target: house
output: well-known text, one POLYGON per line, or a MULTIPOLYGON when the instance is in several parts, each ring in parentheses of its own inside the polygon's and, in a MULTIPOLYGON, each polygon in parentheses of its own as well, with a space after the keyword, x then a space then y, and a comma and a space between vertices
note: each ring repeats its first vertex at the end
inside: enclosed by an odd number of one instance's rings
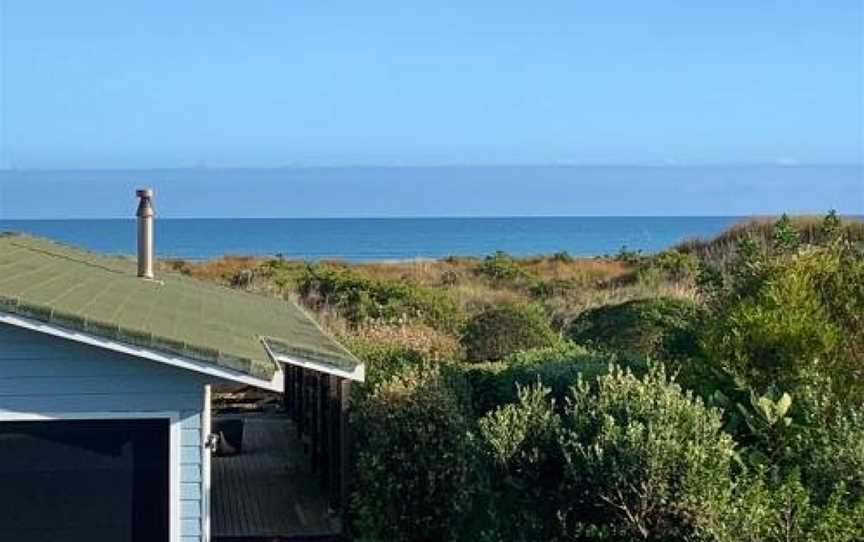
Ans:
POLYGON ((29 541, 88 541, 194 542, 210 540, 211 385, 235 382, 279 392, 285 391, 285 375, 316 374, 346 381, 363 380, 364 365, 332 339, 294 303, 204 283, 176 273, 153 273, 151 192, 139 192, 139 261, 99 255, 32 236, 7 233, 0 238, 0 540, 29 541))

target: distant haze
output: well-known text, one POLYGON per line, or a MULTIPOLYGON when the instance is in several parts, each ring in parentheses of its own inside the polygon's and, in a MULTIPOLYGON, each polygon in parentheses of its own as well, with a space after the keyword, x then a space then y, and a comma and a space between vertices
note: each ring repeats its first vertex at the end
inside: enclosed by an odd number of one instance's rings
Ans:
POLYGON ((142 185, 155 187, 157 213, 164 218, 355 217, 539 216, 739 216, 781 213, 823 213, 832 208, 844 214, 864 214, 864 167, 856 165, 827 166, 710 166, 624 167, 620 166, 372 167, 255 169, 196 169, 68 171, 0 171, 0 219, 65 218, 132 218, 135 206, 134 189, 142 185))

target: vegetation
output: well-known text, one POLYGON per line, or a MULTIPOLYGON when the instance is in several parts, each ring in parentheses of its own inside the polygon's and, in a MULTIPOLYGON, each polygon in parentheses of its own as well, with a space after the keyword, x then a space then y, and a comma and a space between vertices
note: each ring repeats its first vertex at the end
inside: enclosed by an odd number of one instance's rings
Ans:
POLYGON ((548 257, 516 258, 500 252, 487 257, 354 265, 233 258, 201 263, 171 262, 174 269, 237 287, 297 298, 367 364, 368 384, 355 388, 352 419, 358 436, 353 525, 359 538, 371 541, 717 541, 864 541, 864 224, 830 215, 822 219, 799 217, 752 221, 735 226, 714 239, 688 241, 655 255, 623 249, 618 255, 588 259, 561 253, 548 257))
POLYGON ((488 308, 471 318, 463 328, 461 340, 466 352, 467 359, 472 362, 500 360, 507 355, 515 352, 552 346, 558 339, 541 308, 530 305, 520 305, 507 303, 488 308))
POLYGON ((607 305, 587 310, 574 320, 568 330, 569 337, 575 342, 604 351, 640 353, 652 358, 668 360, 691 357, 697 353, 696 331, 699 315, 699 306, 691 300, 678 298, 649 298, 633 300, 618 304, 607 305))

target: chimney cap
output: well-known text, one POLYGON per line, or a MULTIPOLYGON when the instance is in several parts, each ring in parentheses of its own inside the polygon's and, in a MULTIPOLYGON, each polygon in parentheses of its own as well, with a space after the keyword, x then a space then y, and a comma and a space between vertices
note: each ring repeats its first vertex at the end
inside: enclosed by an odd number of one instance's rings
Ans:
POLYGON ((153 189, 151 188, 140 188, 136 190, 136 196, 140 198, 149 198, 153 197, 154 193, 153 189))

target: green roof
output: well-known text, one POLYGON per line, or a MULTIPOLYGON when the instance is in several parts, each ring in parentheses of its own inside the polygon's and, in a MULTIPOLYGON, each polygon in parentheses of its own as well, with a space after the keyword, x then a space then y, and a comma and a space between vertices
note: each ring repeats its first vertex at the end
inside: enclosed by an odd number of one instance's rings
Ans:
POLYGON ((315 321, 293 302, 239 291, 172 272, 160 272, 154 281, 138 278, 136 262, 130 258, 105 256, 40 238, 16 234, 0 234, 0 312, 10 313, 127 344, 203 361, 265 379, 271 379, 277 367, 268 354, 263 342, 274 352, 350 372, 361 363, 321 329, 315 321))

